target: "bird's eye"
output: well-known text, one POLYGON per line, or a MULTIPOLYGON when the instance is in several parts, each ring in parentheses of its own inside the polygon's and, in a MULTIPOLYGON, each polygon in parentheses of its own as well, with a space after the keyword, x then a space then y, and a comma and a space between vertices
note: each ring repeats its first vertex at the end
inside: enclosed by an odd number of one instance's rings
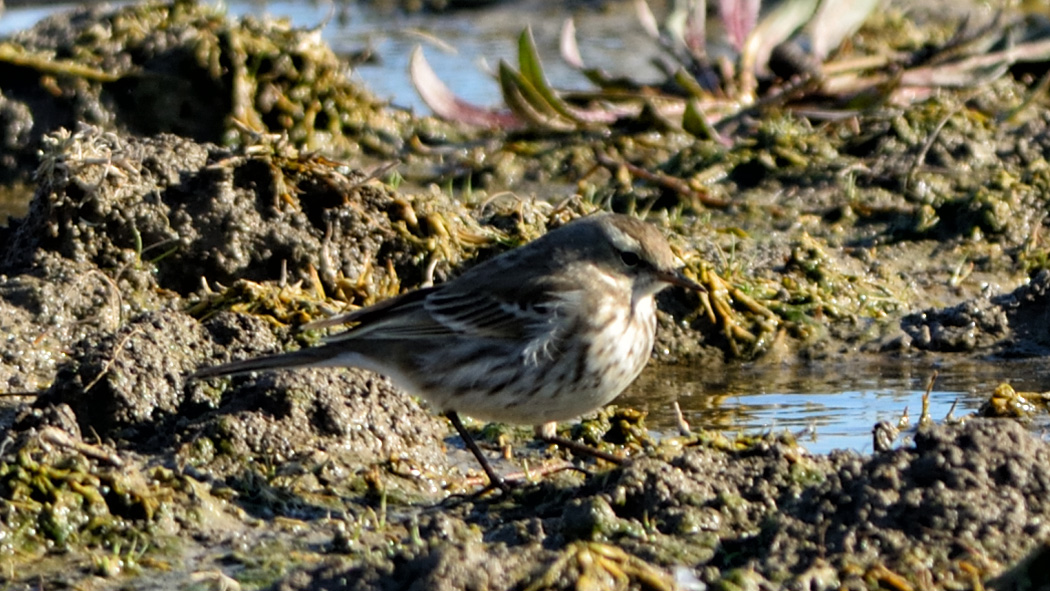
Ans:
POLYGON ((639 264, 641 259, 638 253, 630 251, 621 251, 620 254, 621 261, 628 267, 633 267, 639 264))

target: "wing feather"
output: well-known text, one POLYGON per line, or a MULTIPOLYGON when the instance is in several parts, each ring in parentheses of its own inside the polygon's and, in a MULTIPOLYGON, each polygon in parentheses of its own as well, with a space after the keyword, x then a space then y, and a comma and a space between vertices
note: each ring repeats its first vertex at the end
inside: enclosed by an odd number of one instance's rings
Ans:
POLYGON ((503 339, 526 339, 541 347, 549 347, 547 341, 558 338, 554 329, 566 303, 564 292, 568 286, 552 284, 549 273, 535 271, 548 269, 561 263, 552 259, 548 251, 535 248, 530 244, 506 256, 497 257, 473 268, 451 282, 410 292, 364 309, 313 324, 317 328, 347 324, 355 325, 349 330, 326 338, 329 343, 359 338, 436 339, 453 337, 503 339), (534 270, 524 278, 521 271, 524 267, 534 270))
POLYGON ((563 303, 555 294, 559 290, 550 282, 550 274, 536 271, 547 268, 552 261, 537 256, 528 246, 511 253, 512 257, 499 257, 472 269, 462 276, 427 297, 423 305, 435 320, 457 332, 483 338, 510 339, 535 339, 548 332, 561 314, 563 303), (530 269, 532 273, 523 273, 522 269, 530 269))
POLYGON ((305 328, 317 329, 343 325, 351 325, 348 330, 327 336, 322 340, 329 344, 368 336, 372 337, 405 339, 442 337, 448 334, 447 328, 436 322, 427 314, 423 306, 424 300, 439 287, 429 287, 409 292, 352 312, 323 320, 309 323, 305 328))

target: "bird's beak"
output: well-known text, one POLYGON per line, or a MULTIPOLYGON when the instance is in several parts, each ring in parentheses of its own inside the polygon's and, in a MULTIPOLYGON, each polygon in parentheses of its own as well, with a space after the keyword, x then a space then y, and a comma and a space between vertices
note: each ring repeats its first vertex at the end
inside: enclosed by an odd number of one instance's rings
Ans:
POLYGON ((659 274, 659 278, 663 281, 670 284, 682 287, 699 292, 706 292, 707 290, 703 286, 688 278, 680 271, 675 271, 665 272, 661 271, 659 274))

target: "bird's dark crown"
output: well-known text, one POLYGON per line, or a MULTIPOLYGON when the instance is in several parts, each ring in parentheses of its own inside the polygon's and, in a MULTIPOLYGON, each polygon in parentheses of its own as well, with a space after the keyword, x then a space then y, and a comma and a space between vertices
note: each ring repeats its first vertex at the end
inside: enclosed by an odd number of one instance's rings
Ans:
POLYGON ((605 213, 582 218, 547 235, 554 239, 564 232, 564 238, 573 242, 573 247, 579 249, 582 256, 598 254, 605 254, 626 264, 632 266, 639 263, 660 271, 671 271, 675 269, 677 260, 663 234, 654 226, 635 218, 619 214, 605 213), (613 248, 614 253, 602 253, 594 252, 613 248))

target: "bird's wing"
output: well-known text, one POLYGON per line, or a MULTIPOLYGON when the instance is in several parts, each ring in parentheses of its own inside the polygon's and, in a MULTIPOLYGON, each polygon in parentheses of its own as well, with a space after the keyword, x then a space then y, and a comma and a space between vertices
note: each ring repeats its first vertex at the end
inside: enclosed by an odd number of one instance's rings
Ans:
POLYGON ((546 295, 542 289, 500 289, 498 285, 485 286, 458 281, 411 292, 347 314, 312 323, 308 328, 321 328, 342 325, 354 325, 349 330, 326 337, 324 341, 329 343, 362 338, 405 339, 429 339, 454 336, 467 337, 520 339, 536 335, 546 327, 557 313, 558 301, 546 295))
POLYGON ((411 292, 349 314, 324 324, 357 323, 350 331, 329 337, 328 342, 366 337, 373 338, 426 339, 457 336, 462 337, 540 340, 554 338, 556 321, 568 301, 566 292, 573 292, 576 286, 555 285, 548 271, 558 264, 547 250, 531 248, 531 244, 514 251, 514 257, 500 256, 478 265, 451 282, 411 292))
POLYGON ((450 330, 461 334, 479 337, 516 339, 531 338, 551 324, 557 314, 558 302, 542 290, 520 286, 520 290, 502 290, 493 285, 481 286, 458 283, 451 289, 435 292, 427 297, 423 305, 432 318, 450 330))
POLYGON ((429 317, 423 307, 423 301, 438 287, 431 287, 413 291, 385 300, 374 305, 330 318, 309 323, 305 328, 318 329, 339 326, 352 326, 349 330, 330 335, 322 340, 327 343, 331 343, 370 336, 380 336, 384 338, 399 338, 403 339, 436 337, 447 334, 447 329, 429 317))

